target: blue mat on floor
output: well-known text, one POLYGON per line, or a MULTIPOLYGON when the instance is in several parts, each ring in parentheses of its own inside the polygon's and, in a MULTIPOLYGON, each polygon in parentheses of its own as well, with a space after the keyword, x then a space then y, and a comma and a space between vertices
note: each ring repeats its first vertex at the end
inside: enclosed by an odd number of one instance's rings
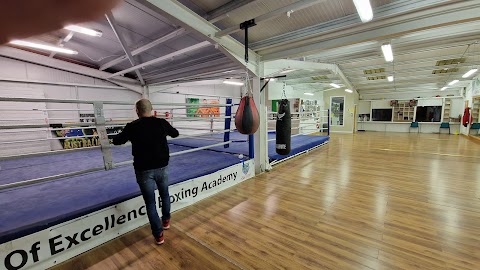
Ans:
MULTIPOLYGON (((0 244, 38 231, 141 195, 135 179, 134 171, 132 166, 126 166, 107 171, 100 171, 27 186, 0 191, 0 218, 0 244)), ((92 156, 88 155, 88 151, 31 158, 2 161, 6 169, 1 171, 0 179, 5 183, 3 176, 8 175, 13 176, 17 173, 22 176, 16 179, 28 176, 28 179, 37 178, 40 174, 47 173, 51 175, 71 171, 76 171, 91 166, 101 165, 101 157, 99 151, 92 149, 92 156), (14 170, 13 174, 8 170, 14 170)), ((235 155, 202 150, 172 157, 169 168, 169 183, 173 184, 208 174, 241 162, 235 155)), ((130 147, 114 148, 113 156, 116 162, 127 160, 131 160, 130 147)), ((171 152, 176 152, 192 148, 178 146, 171 146, 171 152)))

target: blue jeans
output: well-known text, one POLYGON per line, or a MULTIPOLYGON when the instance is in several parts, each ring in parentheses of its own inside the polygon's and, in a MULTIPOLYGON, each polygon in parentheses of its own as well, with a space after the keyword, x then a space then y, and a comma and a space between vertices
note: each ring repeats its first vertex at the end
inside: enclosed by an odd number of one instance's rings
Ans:
POLYGON ((137 182, 140 188, 146 207, 147 215, 150 223, 153 236, 157 237, 163 232, 163 227, 157 212, 156 205, 155 190, 157 186, 158 188, 161 200, 162 216, 163 221, 170 219, 170 199, 168 187, 168 166, 162 168, 143 171, 135 171, 137 182))

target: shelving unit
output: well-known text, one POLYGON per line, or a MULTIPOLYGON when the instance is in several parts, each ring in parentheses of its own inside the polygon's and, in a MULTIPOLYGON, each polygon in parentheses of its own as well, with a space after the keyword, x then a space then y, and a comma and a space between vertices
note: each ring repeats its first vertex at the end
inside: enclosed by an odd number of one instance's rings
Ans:
POLYGON ((393 118, 393 122, 413 122, 415 114, 415 107, 409 105, 409 102, 399 102, 398 105, 394 106, 393 118))
POLYGON ((451 112, 451 107, 452 103, 451 99, 445 99, 443 109, 443 122, 450 122, 451 112))
POLYGON ((480 123, 480 98, 474 98, 473 100, 472 109, 472 113, 473 123, 480 123))

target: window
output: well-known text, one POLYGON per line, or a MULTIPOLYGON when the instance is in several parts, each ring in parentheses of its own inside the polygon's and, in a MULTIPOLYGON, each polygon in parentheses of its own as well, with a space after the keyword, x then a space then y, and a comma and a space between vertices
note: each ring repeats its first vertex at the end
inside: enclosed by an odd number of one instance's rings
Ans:
POLYGON ((440 122, 441 120, 442 110, 442 106, 417 106, 416 117, 416 121, 419 122, 440 122))
POLYGON ((331 123, 329 123, 333 126, 343 126, 344 118, 344 107, 345 97, 331 97, 330 107, 331 109, 331 123))
POLYGON ((372 109, 372 121, 392 121, 392 109, 372 109))

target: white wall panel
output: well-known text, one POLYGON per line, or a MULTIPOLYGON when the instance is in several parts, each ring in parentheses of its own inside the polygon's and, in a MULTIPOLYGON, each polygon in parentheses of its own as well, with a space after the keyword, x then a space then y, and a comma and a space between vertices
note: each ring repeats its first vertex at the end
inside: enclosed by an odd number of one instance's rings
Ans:
MULTIPOLYGON (((36 152, 41 152, 50 150, 50 143, 46 141, 29 142, 28 140, 36 140, 48 138, 48 133, 43 129, 2 129, 1 126, 32 125, 39 125, 46 124, 46 113, 45 115, 46 103, 5 102, 0 102, 0 156, 8 156, 36 152)), ((20 86, 12 87, 12 84, 0 83, 0 97, 7 97, 38 98, 44 98, 43 92, 35 89, 20 86)))
POLYGON ((27 79, 27 75, 26 66, 28 63, 23 62, 2 57, 0 57, 0 78, 6 78, 23 79, 27 79))
MULTIPOLYGON (((112 108, 129 108, 123 111, 106 111, 106 117, 116 119, 126 119, 130 120, 136 118, 133 108, 134 102, 141 98, 140 94, 124 89, 92 88, 30 83, 0 82, 0 96, 60 99, 80 99, 96 101, 118 101, 132 103, 128 106, 108 105, 112 108)), ((11 59, 0 57, 0 79, 16 79, 58 83, 74 83, 92 85, 117 86, 109 82, 90 77, 11 59)), ((49 124, 56 123, 66 123, 79 122, 79 113, 93 113, 92 105, 84 104, 40 103, 11 103, 5 102, 0 104, 0 110, 10 110, 18 108, 30 109, 40 107, 48 112, 47 116, 49 124)), ((48 141, 38 142, 31 142, 22 144, 2 146, 0 155, 7 155, 45 151, 58 149, 59 142, 55 140, 52 144, 48 141)), ((21 131, 15 132, 4 130, 0 131, 14 136, 1 136, 3 141, 24 140, 35 138, 46 139, 52 134, 37 130, 21 131)), ((31 120, 35 118, 39 118, 37 114, 44 116, 42 111, 27 113, 8 112, 8 117, 16 116, 30 120, 24 122, 39 124, 38 120, 31 120)), ((21 121, 7 123, 15 125, 20 123, 25 124, 21 121)), ((5 119, 7 115, 3 114, 0 118, 5 119)), ((0 121, 1 125, 7 121, 0 121)), ((45 124, 44 119, 40 124, 45 124)))
POLYGON ((358 106, 358 114, 370 114, 371 112, 371 102, 369 101, 361 101, 360 99, 358 106))

